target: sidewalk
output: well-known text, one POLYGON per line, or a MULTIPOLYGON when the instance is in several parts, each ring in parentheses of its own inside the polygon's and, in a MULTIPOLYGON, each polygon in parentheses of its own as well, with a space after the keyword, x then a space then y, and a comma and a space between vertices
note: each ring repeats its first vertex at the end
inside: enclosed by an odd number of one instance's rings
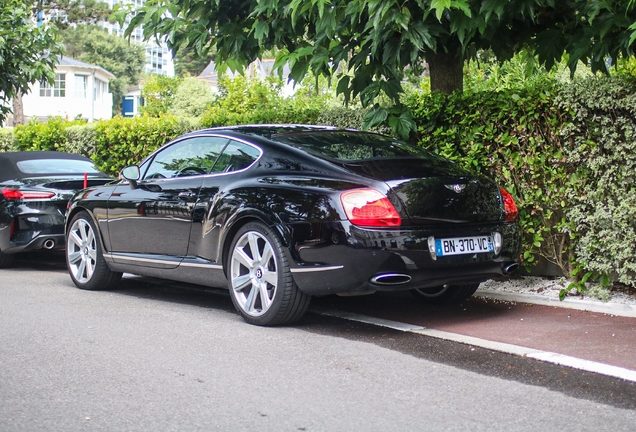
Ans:
POLYGON ((589 300, 567 299, 562 302, 539 295, 512 293, 497 291, 479 290, 474 297, 459 305, 447 306, 430 306, 419 303, 408 293, 378 294, 362 297, 333 299, 329 304, 327 314, 455 341, 485 348, 538 359, 620 378, 636 382, 636 306, 589 300))

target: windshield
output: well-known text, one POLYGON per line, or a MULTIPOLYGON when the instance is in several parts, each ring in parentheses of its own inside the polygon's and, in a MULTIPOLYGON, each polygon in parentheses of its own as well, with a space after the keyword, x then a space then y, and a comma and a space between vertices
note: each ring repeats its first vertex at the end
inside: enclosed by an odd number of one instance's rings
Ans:
POLYGON ((16 164, 19 170, 26 174, 82 174, 87 173, 92 174, 96 174, 100 173, 91 161, 67 159, 35 159, 33 160, 26 160, 17 162, 16 164))
POLYGON ((394 139, 390 137, 369 133, 338 131, 323 131, 319 132, 296 133, 274 136, 275 140, 286 143, 321 157, 346 161, 352 161, 369 160, 379 158, 424 158, 428 159, 437 158, 437 156, 422 149, 394 139))

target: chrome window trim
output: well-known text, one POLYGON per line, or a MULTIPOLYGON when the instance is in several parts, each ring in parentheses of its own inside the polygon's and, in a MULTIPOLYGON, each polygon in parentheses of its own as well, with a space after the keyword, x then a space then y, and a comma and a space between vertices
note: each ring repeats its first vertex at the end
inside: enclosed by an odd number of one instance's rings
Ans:
MULTIPOLYGON (((241 138, 238 138, 221 134, 202 134, 200 135, 183 137, 183 138, 170 143, 170 146, 174 145, 187 139, 203 137, 222 138, 228 139, 228 142, 224 145, 223 152, 232 141, 240 142, 255 149, 259 152, 259 156, 248 166, 239 170, 227 172, 220 172, 201 174, 187 176, 187 178, 206 177, 213 177, 225 175, 229 175, 246 171, 262 158, 264 151, 260 147, 241 138)), ((182 179, 186 177, 172 177, 174 178, 154 179, 145 179, 138 181, 143 184, 168 181, 178 179, 182 179)), ((143 165, 146 161, 145 159, 139 166, 143 165)), ((148 159, 149 163, 150 159, 148 159)))

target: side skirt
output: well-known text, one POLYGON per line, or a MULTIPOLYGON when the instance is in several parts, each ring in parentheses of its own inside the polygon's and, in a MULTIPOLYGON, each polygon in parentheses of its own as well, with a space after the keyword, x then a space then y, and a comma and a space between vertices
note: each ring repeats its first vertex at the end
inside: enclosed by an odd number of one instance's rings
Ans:
POLYGON ((143 276, 165 279, 217 288, 227 288, 228 284, 221 265, 195 257, 178 257, 153 255, 151 258, 147 255, 124 254, 111 253, 103 255, 111 270, 143 276))

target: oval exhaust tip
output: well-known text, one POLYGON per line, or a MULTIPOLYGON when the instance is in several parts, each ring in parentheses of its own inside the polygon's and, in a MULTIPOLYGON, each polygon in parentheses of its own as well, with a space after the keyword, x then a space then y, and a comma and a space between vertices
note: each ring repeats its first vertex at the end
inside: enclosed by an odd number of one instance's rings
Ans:
POLYGON ((46 239, 43 244, 43 248, 49 250, 53 249, 55 245, 55 241, 52 239, 46 239))
POLYGON ((411 276, 405 274, 391 273, 389 274, 383 274, 375 276, 371 280, 372 283, 380 285, 398 285, 407 283, 411 281, 411 276))
POLYGON ((513 263, 504 267, 503 270, 504 274, 509 274, 515 271, 519 268, 519 264, 517 263, 513 263))

